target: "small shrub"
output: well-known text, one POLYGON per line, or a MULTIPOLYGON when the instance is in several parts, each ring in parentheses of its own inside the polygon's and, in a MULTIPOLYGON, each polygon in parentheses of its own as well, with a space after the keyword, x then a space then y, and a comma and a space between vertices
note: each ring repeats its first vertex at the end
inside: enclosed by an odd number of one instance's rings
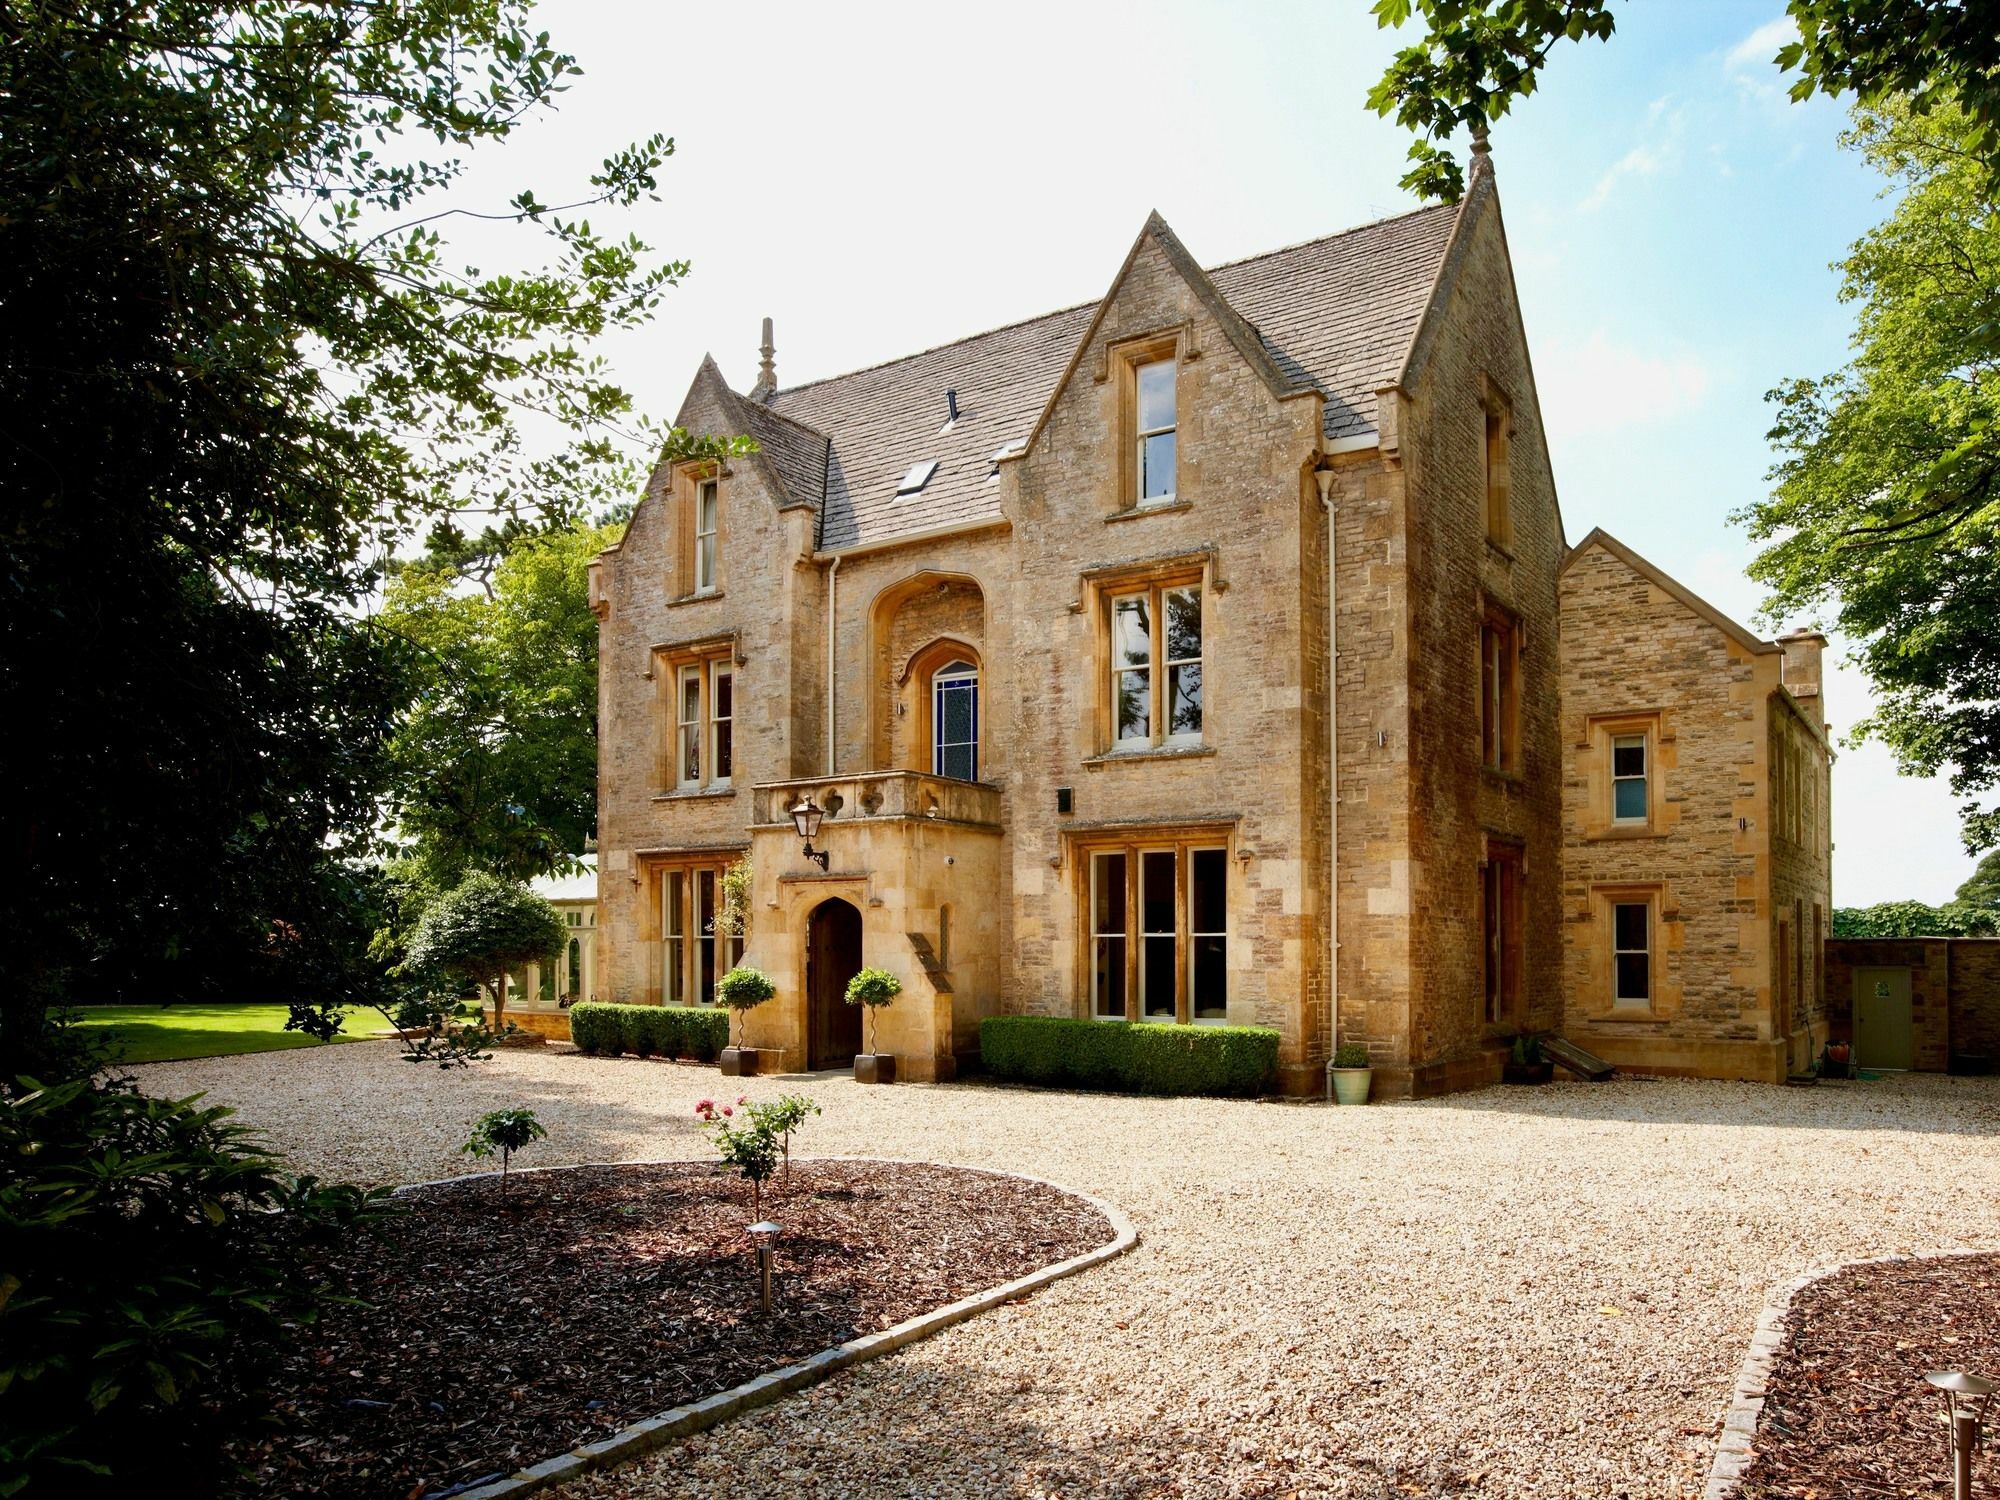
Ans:
POLYGON ((785 1185, 789 1190, 789 1136, 803 1124, 808 1117, 822 1113, 816 1102, 804 1095, 786 1094, 771 1102, 748 1107, 750 1115, 774 1134, 779 1139, 785 1185))
POLYGON ((876 1008, 890 1004, 902 990, 901 982, 895 975, 883 969, 867 967, 856 973, 848 983, 844 996, 846 1003, 864 1006, 868 1021, 868 1034, 867 1051, 872 1055, 875 1051, 873 1036, 873 1016, 876 1008))
POLYGON ((739 966, 723 974, 716 982, 716 1000, 733 1014, 745 1011, 772 998, 777 991, 770 977, 757 969, 739 966))
POLYGON ((706 1124, 708 1136, 724 1164, 733 1168, 751 1184, 753 1197, 752 1216, 761 1220, 761 1187, 776 1171, 780 1155, 780 1141, 767 1120, 754 1109, 746 1108, 748 1096, 741 1096, 734 1106, 716 1106, 712 1100, 701 1100, 694 1112, 706 1124), (738 1108, 744 1109, 741 1119, 735 1119, 738 1108))
POLYGON ((1345 1043, 1336 1048, 1332 1061, 1332 1066, 1337 1069, 1350 1069, 1367 1068, 1372 1066, 1370 1055, 1366 1046, 1356 1043, 1345 1043))
POLYGON ((582 1052, 593 1055, 661 1056, 713 1062, 728 1040, 729 1021, 726 1012, 710 1008, 615 1004, 599 1002, 579 1002, 569 1010, 572 1043, 582 1052))
POLYGON ((1268 1091, 1275 1076, 1280 1033, 1267 1028, 1234 1026, 1194 1027, 1155 1023, 1108 1022, 1070 1018, 1007 1016, 986 1019, 981 1026, 982 1060, 987 1071, 995 1076, 1040 1084, 1165 1095, 1256 1095, 1268 1091))
POLYGON ((516 1107, 489 1112, 477 1121, 461 1152, 479 1158, 489 1158, 497 1149, 502 1159, 502 1188, 506 1190, 511 1154, 536 1140, 547 1138, 547 1132, 530 1109, 516 1107))
POLYGON ((1543 1061, 1542 1039, 1540 1033, 1525 1032, 1514 1035, 1510 1049, 1510 1060, 1514 1065, 1522 1067, 1536 1067, 1543 1061))

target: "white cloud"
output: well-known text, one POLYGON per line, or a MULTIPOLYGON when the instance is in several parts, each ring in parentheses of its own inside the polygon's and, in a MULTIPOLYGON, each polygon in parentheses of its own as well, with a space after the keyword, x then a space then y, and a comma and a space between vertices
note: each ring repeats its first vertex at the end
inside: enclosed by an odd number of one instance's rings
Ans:
POLYGON ((1599 179, 1580 205, 1582 211, 1594 211, 1604 204, 1621 181, 1633 177, 1651 177, 1677 164, 1680 158, 1684 117, 1681 109, 1673 105, 1670 97, 1662 97, 1649 104, 1644 127, 1644 138, 1609 168, 1599 179))
POLYGON ((1789 16, 1780 16, 1755 29, 1728 51, 1724 60, 1725 71, 1735 74, 1758 69, 1769 69, 1776 54, 1781 48, 1796 40, 1798 35, 1795 25, 1789 16))
POLYGON ((1566 439, 1652 425, 1687 413, 1704 403, 1714 382, 1709 366, 1692 354, 1647 352, 1615 344, 1599 329, 1581 343, 1559 340, 1546 344, 1537 358, 1537 388, 1549 427, 1566 439))

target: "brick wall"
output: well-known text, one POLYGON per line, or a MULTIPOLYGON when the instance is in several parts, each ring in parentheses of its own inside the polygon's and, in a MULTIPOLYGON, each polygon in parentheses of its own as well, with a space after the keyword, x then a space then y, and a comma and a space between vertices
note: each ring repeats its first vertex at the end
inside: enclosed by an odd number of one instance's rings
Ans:
POLYGON ((1826 946, 1827 994, 1826 1024, 1833 1040, 1853 1040, 1854 971, 1869 968, 1906 968, 1910 971, 1915 1068, 1926 1071, 1945 1071, 1956 1057, 1974 1055, 2000 1066, 2000 939, 1934 937, 1903 939, 1832 939, 1826 946))

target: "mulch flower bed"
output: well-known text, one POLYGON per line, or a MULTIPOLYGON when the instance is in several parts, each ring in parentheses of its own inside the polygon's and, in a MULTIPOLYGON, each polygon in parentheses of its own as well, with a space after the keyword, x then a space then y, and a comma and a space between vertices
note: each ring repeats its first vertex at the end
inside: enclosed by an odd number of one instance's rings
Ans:
POLYGON ((271 1395, 271 1427, 238 1444, 234 1456, 250 1471, 238 1494, 436 1500, 801 1358, 1109 1242, 1114 1232, 1098 1209, 1049 1186, 940 1166, 794 1161, 789 1188, 765 1192, 762 1212, 782 1224, 773 1315, 758 1312, 749 1186, 711 1164, 663 1164, 514 1174, 504 1192, 496 1178, 425 1188, 398 1198, 409 1211, 320 1270, 365 1305, 332 1308, 288 1356, 271 1395))
MULTIPOLYGON (((1928 1371, 1959 1369, 2000 1379, 2000 1255, 1975 1255, 1870 1264, 1843 1270, 1803 1288, 1791 1301, 1787 1338, 1774 1365, 1754 1445, 1756 1457, 1743 1476, 1740 1494, 1748 1500, 1950 1496, 1952 1488, 1943 1395, 1923 1381, 1928 1371)), ((1975 1492, 1986 1495, 1997 1478, 1989 1422, 1988 1441, 1974 1459, 1975 1492)))

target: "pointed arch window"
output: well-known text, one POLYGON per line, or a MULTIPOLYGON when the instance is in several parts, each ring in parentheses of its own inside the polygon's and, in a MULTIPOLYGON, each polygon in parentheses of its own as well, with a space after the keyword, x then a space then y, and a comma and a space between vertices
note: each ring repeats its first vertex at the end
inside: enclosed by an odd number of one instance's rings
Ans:
POLYGON ((957 659, 940 668, 932 678, 933 738, 933 775, 968 781, 978 780, 979 694, 979 673, 975 664, 957 659))

